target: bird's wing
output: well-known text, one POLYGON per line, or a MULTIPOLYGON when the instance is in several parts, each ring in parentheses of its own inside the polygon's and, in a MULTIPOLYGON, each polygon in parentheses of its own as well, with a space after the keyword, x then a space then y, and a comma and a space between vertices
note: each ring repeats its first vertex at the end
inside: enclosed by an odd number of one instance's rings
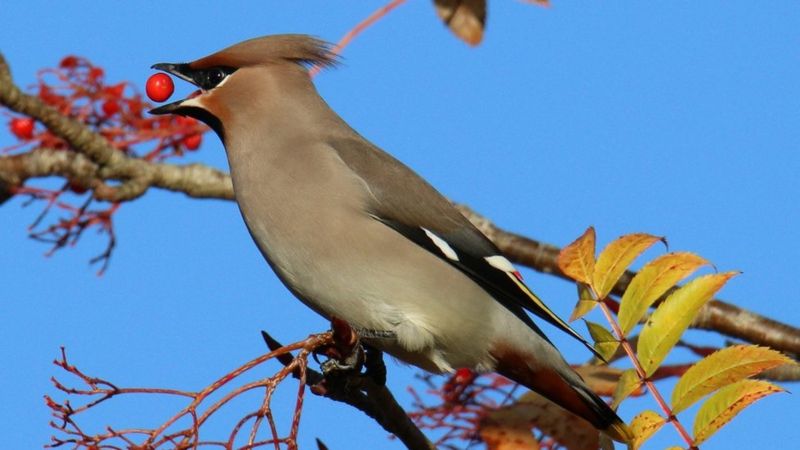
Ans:
POLYGON ((577 339, 599 357, 594 347, 553 312, 525 285, 520 274, 509 260, 503 256, 499 249, 434 188, 406 166, 359 136, 334 139, 330 143, 345 164, 364 181, 372 196, 368 212, 376 219, 463 272, 481 286, 496 300, 520 318, 540 335, 540 331, 524 313, 522 308, 538 316, 577 339))

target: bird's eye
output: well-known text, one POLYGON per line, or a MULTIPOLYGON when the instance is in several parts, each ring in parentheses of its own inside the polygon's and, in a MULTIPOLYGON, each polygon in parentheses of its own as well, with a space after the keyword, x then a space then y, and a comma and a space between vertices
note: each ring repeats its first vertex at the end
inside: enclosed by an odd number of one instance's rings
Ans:
POLYGON ((208 79, 209 84, 214 85, 214 86, 221 82, 225 78, 225 74, 222 69, 217 68, 209 70, 208 79))
POLYGON ((209 90, 215 87, 225 79, 229 75, 235 70, 224 67, 215 67, 202 71, 195 79, 200 87, 205 90, 209 90))

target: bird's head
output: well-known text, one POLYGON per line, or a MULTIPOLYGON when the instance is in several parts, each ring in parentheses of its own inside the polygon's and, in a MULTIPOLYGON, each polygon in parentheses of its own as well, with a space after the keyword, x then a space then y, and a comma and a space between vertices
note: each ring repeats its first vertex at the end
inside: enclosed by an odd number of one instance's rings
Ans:
MULTIPOLYGON (((193 117, 207 124, 224 140, 225 125, 237 112, 263 100, 258 98, 260 91, 270 91, 269 80, 275 80, 275 75, 282 74, 283 78, 293 77, 308 85, 308 67, 313 66, 331 66, 336 64, 337 60, 328 43, 306 35, 291 34, 266 36, 247 40, 188 63, 155 63, 152 68, 166 72, 195 85, 200 88, 186 98, 151 110, 151 114, 175 114, 193 117)), ((282 86, 271 86, 275 89, 289 88, 284 81, 282 86)))

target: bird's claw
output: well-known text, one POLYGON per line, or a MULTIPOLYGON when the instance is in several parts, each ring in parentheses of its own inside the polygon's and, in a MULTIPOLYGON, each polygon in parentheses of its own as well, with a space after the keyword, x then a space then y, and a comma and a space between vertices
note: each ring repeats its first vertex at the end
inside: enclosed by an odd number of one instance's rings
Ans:
POLYGON ((364 362, 364 350, 360 343, 356 343, 350 354, 344 357, 331 357, 320 364, 320 368, 325 378, 347 372, 360 372, 364 362))

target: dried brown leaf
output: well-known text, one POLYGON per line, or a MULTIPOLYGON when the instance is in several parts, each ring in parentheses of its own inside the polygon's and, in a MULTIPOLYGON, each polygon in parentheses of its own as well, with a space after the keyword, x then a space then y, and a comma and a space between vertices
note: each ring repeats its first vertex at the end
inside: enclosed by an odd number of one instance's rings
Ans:
MULTIPOLYGON (((528 434, 532 436, 531 427, 536 427, 546 435, 551 437, 562 446, 570 450, 596 450, 599 445, 599 433, 590 423, 558 406, 536 393, 528 391, 514 404, 489 413, 479 424, 479 431, 483 437, 483 429, 489 426, 491 438, 498 438, 498 430, 507 430, 506 436, 521 437, 520 427, 524 426, 528 434)), ((506 450, 519 447, 489 447, 493 449, 502 448, 506 450)))
POLYGON ((434 0, 435 9, 438 15, 454 34, 469 45, 476 46, 482 41, 486 18, 486 0, 434 0))
POLYGON ((575 368, 576 372, 581 376, 592 391, 602 396, 611 396, 615 393, 623 371, 617 368, 604 365, 584 365, 575 368))

